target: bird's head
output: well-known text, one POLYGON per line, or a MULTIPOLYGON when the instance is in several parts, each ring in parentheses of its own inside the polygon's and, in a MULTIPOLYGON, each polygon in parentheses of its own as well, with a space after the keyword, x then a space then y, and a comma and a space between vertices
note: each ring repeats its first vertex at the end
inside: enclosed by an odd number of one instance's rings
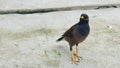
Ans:
POLYGON ((84 21, 88 22, 89 20, 89 16, 86 14, 81 14, 80 19, 80 21, 84 21))

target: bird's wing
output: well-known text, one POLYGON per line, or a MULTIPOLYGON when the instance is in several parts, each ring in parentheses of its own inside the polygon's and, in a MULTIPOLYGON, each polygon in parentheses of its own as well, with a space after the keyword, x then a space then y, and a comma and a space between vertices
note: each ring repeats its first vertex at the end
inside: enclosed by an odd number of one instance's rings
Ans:
POLYGON ((76 28, 77 24, 74 25, 65 32, 62 36, 65 37, 72 37, 73 35, 73 30, 76 28))

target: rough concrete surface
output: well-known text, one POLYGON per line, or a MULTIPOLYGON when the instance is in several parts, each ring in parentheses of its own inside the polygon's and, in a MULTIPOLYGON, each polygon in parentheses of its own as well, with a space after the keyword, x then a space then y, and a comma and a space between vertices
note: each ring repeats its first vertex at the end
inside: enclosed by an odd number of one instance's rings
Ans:
MULTIPOLYGON (((119 68, 120 66, 120 29, 120 18, 119 11, 120 13, 120 8, 108 8, 106 9, 80 10, 62 11, 46 13, 25 14, 8 14, 0 15, 0 68, 119 68), (66 41, 62 41, 57 43, 56 40, 68 29, 74 24, 78 22, 79 18, 82 13, 86 13, 89 15, 90 19, 90 23, 91 30, 90 34, 86 40, 80 44, 79 45, 79 54, 84 58, 77 64, 79 65, 72 64, 71 61, 69 51, 69 46, 67 42, 66 41)), ((19 9, 24 8, 43 8, 65 6, 71 6, 80 4, 84 5, 95 4, 116 3, 119 3, 119 0, 109 0, 109 3, 108 0, 95 0, 92 2, 89 0, 84 0, 85 4, 80 0, 75 1, 73 0, 67 0, 63 2, 63 0, 50 0, 44 1, 46 0, 41 0, 41 2, 38 0, 32 0, 29 2, 30 0, 23 0, 25 1, 19 0, 14 0, 10 1, 6 0, 0 0, 0 8, 1 10, 10 9, 17 9, 19 6, 19 9)), ((75 51, 75 47, 73 47, 73 51, 75 51)))
POLYGON ((92 5, 96 5, 109 4, 120 4, 120 1, 118 0, 108 0, 110 1, 106 0, 91 0, 93 1, 89 0, 23 0, 25 1, 21 0, 0 0, 0 8, 1 10, 16 9, 22 9, 29 8, 30 9, 35 8, 33 9, 38 8, 52 8, 61 7, 76 6, 92 5))
POLYGON ((118 9, 111 9, 91 10, 69 11, 48 13, 42 14, 38 13, 36 14, 30 14, 22 15, 18 14, 0 15, 0 21, 1 19, 0 26, 0 68, 74 68, 104 68, 119 68, 120 64, 120 52, 119 54, 120 48, 120 30, 119 32, 120 26, 120 22, 119 24, 120 19, 120 15, 117 15, 120 11, 119 7, 118 9), (56 39, 60 37, 69 27, 78 22, 79 18, 79 17, 81 13, 87 13, 90 17, 90 24, 91 30, 90 34, 86 40, 82 43, 79 46, 79 53, 83 58, 84 59, 80 61, 78 65, 72 64, 70 60, 69 49, 68 43, 64 41, 62 41, 58 43, 56 43, 56 39))

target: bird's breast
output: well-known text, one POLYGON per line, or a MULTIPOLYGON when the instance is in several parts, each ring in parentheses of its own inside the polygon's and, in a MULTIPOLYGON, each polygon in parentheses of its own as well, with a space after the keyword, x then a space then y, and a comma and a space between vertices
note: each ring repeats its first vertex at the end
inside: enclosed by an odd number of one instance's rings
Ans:
POLYGON ((75 29, 74 33, 75 31, 75 35, 76 34, 84 36, 87 36, 89 34, 90 30, 89 25, 81 25, 83 26, 79 26, 75 29))
POLYGON ((75 38, 76 42, 79 42, 77 43, 84 41, 88 35, 90 31, 90 30, 89 26, 80 26, 76 28, 73 32, 73 37, 75 38))

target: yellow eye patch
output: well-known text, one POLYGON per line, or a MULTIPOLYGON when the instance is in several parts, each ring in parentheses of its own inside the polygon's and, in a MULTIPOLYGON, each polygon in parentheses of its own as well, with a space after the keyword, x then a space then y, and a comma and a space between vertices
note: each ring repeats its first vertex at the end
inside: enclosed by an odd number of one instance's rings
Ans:
POLYGON ((79 17, 82 19, 84 19, 84 16, 79 17))

